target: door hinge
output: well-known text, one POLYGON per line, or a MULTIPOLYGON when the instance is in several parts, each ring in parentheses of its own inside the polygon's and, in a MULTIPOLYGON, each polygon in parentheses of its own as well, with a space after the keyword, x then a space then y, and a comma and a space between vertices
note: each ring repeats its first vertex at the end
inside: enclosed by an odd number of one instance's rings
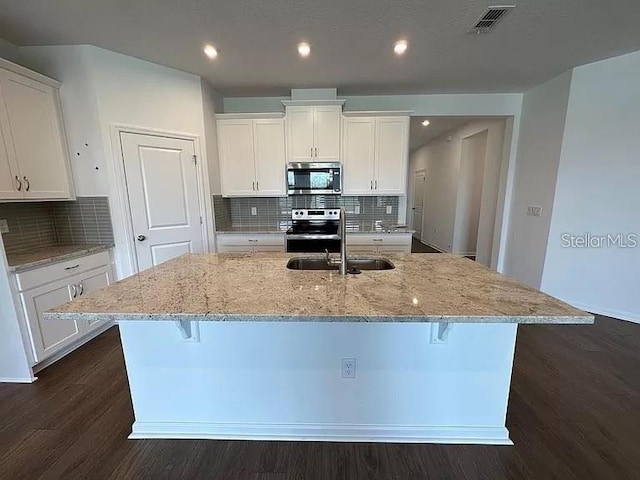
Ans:
POLYGON ((197 165, 197 156, 195 155, 192 156, 193 163, 197 165))

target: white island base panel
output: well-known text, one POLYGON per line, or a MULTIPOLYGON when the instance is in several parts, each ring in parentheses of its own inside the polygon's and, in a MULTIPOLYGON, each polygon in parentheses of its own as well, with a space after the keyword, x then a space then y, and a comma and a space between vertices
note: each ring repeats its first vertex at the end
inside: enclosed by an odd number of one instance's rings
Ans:
POLYGON ((512 445, 505 424, 517 328, 517 323, 459 323, 455 324, 419 323, 354 323, 200 322, 191 324, 190 339, 173 321, 120 321, 120 329, 135 416, 130 439, 223 439, 492 444, 512 445), (355 378, 342 378, 343 358, 356 358, 355 378))

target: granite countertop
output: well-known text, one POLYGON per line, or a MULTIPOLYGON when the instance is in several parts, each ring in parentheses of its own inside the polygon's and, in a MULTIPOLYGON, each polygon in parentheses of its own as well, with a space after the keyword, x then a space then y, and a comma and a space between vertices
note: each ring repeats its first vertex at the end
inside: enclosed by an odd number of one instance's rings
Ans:
POLYGON ((593 323, 593 317, 554 298, 460 256, 441 254, 392 255, 388 257, 397 267, 391 271, 366 271, 358 275, 340 276, 336 271, 299 271, 286 269, 287 260, 297 255, 264 253, 251 255, 190 254, 177 258, 59 307, 45 314, 47 319, 130 320, 155 320, 341 322, 573 323, 593 323))
POLYGON ((107 250, 113 247, 113 245, 103 244, 93 244, 89 245, 56 246, 39 248, 28 252, 20 253, 7 254, 7 262, 9 267, 9 271, 18 272, 35 268, 85 255, 107 250))

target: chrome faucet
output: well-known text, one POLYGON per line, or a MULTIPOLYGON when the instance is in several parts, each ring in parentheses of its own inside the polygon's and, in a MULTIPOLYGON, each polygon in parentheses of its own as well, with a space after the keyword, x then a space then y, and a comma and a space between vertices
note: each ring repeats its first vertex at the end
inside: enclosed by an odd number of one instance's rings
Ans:
POLYGON ((340 275, 347 275, 347 258, 346 235, 346 213, 343 207, 340 210, 340 224, 339 228, 340 236, 340 259, 336 259, 331 257, 328 249, 325 249, 325 258, 328 265, 339 265, 339 269, 340 275))

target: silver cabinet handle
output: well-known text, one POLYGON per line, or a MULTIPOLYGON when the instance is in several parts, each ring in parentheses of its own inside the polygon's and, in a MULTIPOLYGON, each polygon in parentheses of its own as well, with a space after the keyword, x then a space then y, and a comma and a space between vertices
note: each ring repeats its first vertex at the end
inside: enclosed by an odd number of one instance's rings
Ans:
POLYGON ((319 148, 315 147, 315 155, 316 159, 318 155, 318 149, 319 148))
POLYGON ((375 190, 378 190, 378 182, 379 181, 375 180, 375 190))
POLYGON ((373 190, 373 180, 371 180, 370 187, 371 190, 373 190))
POLYGON ((313 147, 311 147, 310 150, 310 156, 313 157, 313 147))
POLYGON ((71 285, 72 293, 72 298, 74 298, 74 300, 77 296, 77 289, 76 285, 71 285))
POLYGON ((259 191, 259 181, 256 181, 256 190, 259 191))
POLYGON ((255 191, 255 181, 253 181, 252 184, 252 190, 255 191))
POLYGON ((83 295, 84 291, 84 287, 82 281, 79 285, 79 294, 80 296, 83 295))
POLYGON ((22 181, 21 181, 19 176, 17 175, 16 174, 15 178, 18 184, 17 190, 20 191, 22 190, 22 181))
POLYGON ((256 243, 259 241, 256 239, 248 239, 248 242, 256 243))
POLYGON ((374 238, 373 241, 376 242, 382 242, 385 240, 381 239, 378 239, 374 238))
POLYGON ((26 185, 25 190, 26 191, 28 192, 30 189, 30 183, 28 179, 28 177, 24 176, 23 178, 26 185))
POLYGON ((65 266, 64 270, 72 270, 77 268, 81 265, 77 264, 72 266, 66 267, 65 266))

